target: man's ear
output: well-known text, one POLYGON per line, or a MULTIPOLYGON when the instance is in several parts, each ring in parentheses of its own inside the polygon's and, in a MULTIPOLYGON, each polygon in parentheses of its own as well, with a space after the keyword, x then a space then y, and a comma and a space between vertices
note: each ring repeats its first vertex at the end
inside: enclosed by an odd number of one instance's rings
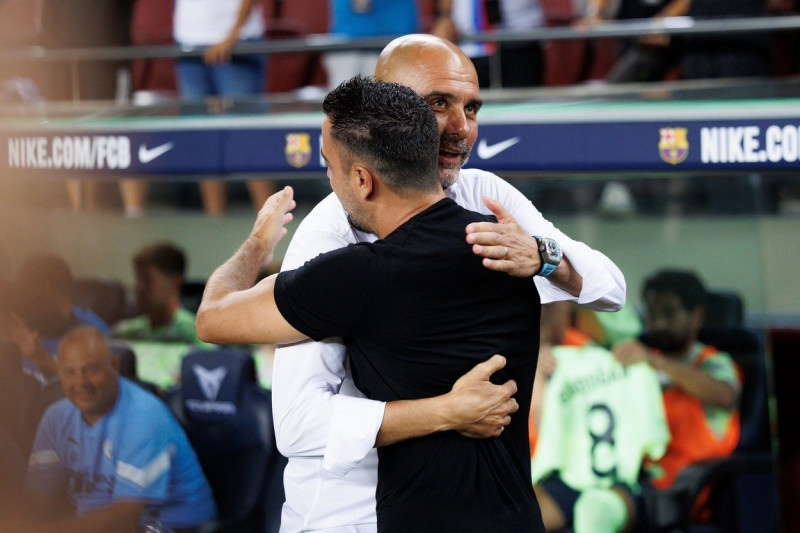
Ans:
POLYGON ((366 200, 371 199, 375 191, 375 176, 370 168, 361 164, 357 164, 353 166, 353 173, 355 181, 355 190, 361 199, 366 200))

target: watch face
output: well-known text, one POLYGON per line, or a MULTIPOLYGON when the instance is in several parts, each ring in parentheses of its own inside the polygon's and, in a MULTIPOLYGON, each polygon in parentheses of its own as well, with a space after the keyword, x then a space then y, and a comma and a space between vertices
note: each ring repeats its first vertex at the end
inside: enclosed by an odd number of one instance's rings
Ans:
POLYGON ((549 262, 557 264, 561 261, 561 251, 559 246, 557 242, 552 239, 546 238, 542 240, 542 244, 541 248, 546 260, 549 262))

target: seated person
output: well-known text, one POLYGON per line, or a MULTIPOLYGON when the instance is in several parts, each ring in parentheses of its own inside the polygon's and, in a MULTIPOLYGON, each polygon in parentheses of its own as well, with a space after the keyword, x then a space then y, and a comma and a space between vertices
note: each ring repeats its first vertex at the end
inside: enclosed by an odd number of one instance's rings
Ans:
MULTIPOLYGON (((656 370, 661 386, 664 409, 670 437, 666 450, 660 457, 651 454, 644 466, 646 474, 643 490, 668 488, 683 468, 696 461, 727 455, 737 446, 739 434, 738 398, 741 383, 737 368, 730 356, 698 342, 698 332, 704 319, 705 289, 696 275, 691 272, 664 270, 646 280, 643 289, 645 304, 645 333, 638 339, 623 341, 615 345, 612 350, 614 357, 631 371, 645 363, 656 370)), ((549 531, 569 524, 574 513, 574 527, 576 531, 621 531, 623 527, 646 524, 641 493, 634 490, 615 490, 613 494, 595 492, 589 500, 566 483, 547 478, 536 490, 549 531), (600 526, 600 518, 604 519, 606 526, 600 526)), ((563 427, 563 419, 553 429, 543 422, 542 427, 550 439, 552 431, 563 427)), ((595 432, 593 438, 602 443, 608 441, 602 432, 595 432)), ((636 440, 615 438, 627 446, 636 440)), ((613 416, 618 422, 631 420, 626 416, 613 416)), ((540 472, 534 459, 534 477, 540 472)), ((639 404, 641 395, 637 395, 633 404, 639 404)))
POLYGON ((187 531, 216 518, 216 509, 211 490, 185 434, 163 403, 151 394, 118 375, 116 365, 118 360, 111 351, 103 334, 92 326, 78 326, 63 336, 56 359, 66 398, 49 407, 40 423, 29 462, 25 485, 25 495, 35 514, 25 518, 24 524, 33 526, 32 531, 78 531, 85 533, 96 531, 135 531, 148 521, 158 520, 162 525, 176 531, 187 531))
POLYGON ((657 374, 644 363, 625 369, 608 350, 593 342, 591 338, 569 326, 571 306, 565 301, 562 309, 543 306, 539 367, 553 368, 548 380, 545 369, 537 370, 535 392, 544 389, 534 400, 534 411, 541 412, 538 441, 532 459, 532 477, 547 531, 556 531, 571 527, 577 532, 622 532, 632 514, 626 509, 629 502, 638 501, 640 472, 645 457, 657 458, 664 454, 669 437, 657 374), (546 354, 551 354, 552 363, 548 364, 546 354))
POLYGON ((112 327, 112 336, 119 339, 170 342, 179 342, 201 344, 195 332, 195 315, 182 306, 180 292, 186 270, 186 257, 181 249, 170 243, 157 243, 145 247, 135 253, 132 260, 135 274, 135 290, 137 310, 141 313, 135 317, 119 321, 112 327))
POLYGON ((55 254, 44 253, 30 256, 19 269, 14 286, 15 293, 13 312, 3 316, 3 326, 11 340, 17 343, 23 355, 23 369, 45 385, 57 377, 57 368, 53 360, 59 340, 65 331, 78 324, 88 324, 98 328, 103 333, 108 333, 108 326, 90 309, 80 307, 75 304, 73 292, 74 279, 70 267, 63 258, 55 254))
POLYGON ((638 339, 623 342, 614 346, 612 350, 616 358, 626 366, 644 361, 657 371, 662 384, 663 396, 668 424, 672 438, 665 454, 649 468, 655 488, 668 488, 683 468, 696 461, 729 455, 736 448, 739 438, 739 397, 742 383, 738 367, 729 355, 698 341, 698 334, 705 317, 706 291, 700 279, 693 272, 676 270, 662 270, 646 280, 642 291, 645 307, 645 331, 638 339))
POLYGON ((195 314, 182 305, 181 290, 186 268, 186 258, 184 252, 172 243, 163 242, 149 245, 136 252, 132 259, 134 265, 136 305, 140 314, 132 318, 124 319, 113 325, 111 335, 116 339, 125 341, 135 352, 141 378, 166 389, 175 384, 179 373, 181 358, 193 348, 209 346, 198 339, 195 329, 195 314))

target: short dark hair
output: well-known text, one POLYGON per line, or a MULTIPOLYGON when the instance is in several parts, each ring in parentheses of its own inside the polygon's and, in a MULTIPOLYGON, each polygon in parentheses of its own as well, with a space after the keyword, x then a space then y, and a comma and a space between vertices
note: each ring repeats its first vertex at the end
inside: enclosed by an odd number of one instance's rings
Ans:
POLYGON ((345 81, 327 95, 323 103, 323 108, 331 124, 331 137, 335 139, 345 158, 350 155, 364 158, 392 190, 399 193, 405 190, 434 191, 439 185, 438 161, 439 133, 436 118, 431 108, 420 95, 408 87, 395 83, 379 81, 359 75, 345 81))
POLYGON ((174 244, 166 242, 161 242, 146 246, 134 254, 133 261, 135 268, 154 266, 158 271, 166 275, 184 277, 186 266, 186 260, 184 252, 174 244))
POLYGON ((707 297, 706 289, 697 274, 691 271, 670 269, 665 269, 657 272, 645 280, 641 294, 646 298, 649 293, 654 292, 662 293, 667 292, 677 295, 684 309, 691 311, 699 307, 705 309, 707 297))
POLYGON ((74 279, 70 266, 62 256, 54 253, 40 253, 28 257, 20 268, 17 275, 17 282, 20 288, 28 293, 40 293, 45 286, 59 294, 67 296, 72 300, 74 279))

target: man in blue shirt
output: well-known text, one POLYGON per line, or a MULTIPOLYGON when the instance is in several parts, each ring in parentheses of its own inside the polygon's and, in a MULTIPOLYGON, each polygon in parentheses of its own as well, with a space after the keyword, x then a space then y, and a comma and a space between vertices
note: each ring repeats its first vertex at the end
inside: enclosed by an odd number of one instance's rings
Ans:
POLYGON ((216 518, 217 513, 211 490, 185 434, 163 403, 150 393, 118 375, 114 356, 101 332, 94 327, 82 325, 64 335, 57 351, 58 370, 66 398, 52 405, 46 412, 39 426, 30 459, 25 483, 26 495, 32 499, 39 519, 44 520, 35 530, 73 531, 136 531, 145 524, 156 520, 166 527, 176 531, 189 531, 201 524, 216 518))

